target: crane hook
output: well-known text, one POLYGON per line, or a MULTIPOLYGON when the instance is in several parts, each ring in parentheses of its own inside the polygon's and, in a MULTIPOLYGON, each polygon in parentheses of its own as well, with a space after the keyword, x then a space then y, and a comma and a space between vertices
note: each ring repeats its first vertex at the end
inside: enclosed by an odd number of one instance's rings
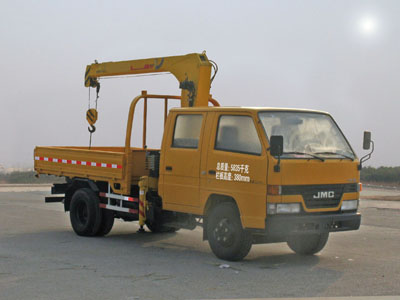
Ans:
POLYGON ((90 133, 94 133, 96 131, 96 127, 93 125, 89 125, 88 130, 90 133))

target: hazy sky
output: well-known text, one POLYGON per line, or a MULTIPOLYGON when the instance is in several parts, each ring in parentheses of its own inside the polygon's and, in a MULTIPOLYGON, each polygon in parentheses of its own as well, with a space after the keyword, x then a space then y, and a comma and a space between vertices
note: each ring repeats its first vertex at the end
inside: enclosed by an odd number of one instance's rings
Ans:
MULTIPOLYGON (((85 116, 88 103, 88 90, 83 83, 85 67, 96 59, 100 62, 186 54, 206 50, 209 58, 217 62, 220 70, 210 91, 222 105, 289 107, 318 109, 330 112, 339 124, 359 156, 365 154, 361 147, 363 130, 371 130, 376 150, 370 163, 374 166, 400 166, 399 112, 400 105, 400 1, 321 1, 53 1, 2 1, 0 12, 0 93, 0 166, 33 166, 33 150, 36 145, 88 145, 89 136, 85 116)), ((93 139, 95 145, 123 145, 128 110, 131 99, 145 89, 152 93, 180 94, 178 83, 172 75, 101 80, 102 85, 99 102, 99 119, 93 139)), ((150 117, 150 146, 157 146, 162 134, 161 113, 158 109, 150 117)), ((138 134, 134 138, 137 143, 140 138, 138 134)))

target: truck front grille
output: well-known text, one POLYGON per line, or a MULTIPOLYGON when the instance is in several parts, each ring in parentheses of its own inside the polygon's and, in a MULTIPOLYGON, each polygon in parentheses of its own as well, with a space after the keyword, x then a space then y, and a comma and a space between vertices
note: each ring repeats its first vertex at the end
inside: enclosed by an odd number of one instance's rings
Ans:
POLYGON ((342 184, 320 185, 304 185, 282 186, 282 195, 301 195, 307 208, 311 209, 324 208, 330 208, 337 207, 341 200, 343 193, 348 193, 357 192, 357 183, 352 183, 350 184, 342 184))

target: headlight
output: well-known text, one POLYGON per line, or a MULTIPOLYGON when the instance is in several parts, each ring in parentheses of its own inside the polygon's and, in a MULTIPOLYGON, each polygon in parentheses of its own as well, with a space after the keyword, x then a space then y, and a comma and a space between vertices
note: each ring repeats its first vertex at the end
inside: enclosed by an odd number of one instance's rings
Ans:
POLYGON ((349 210, 357 210, 358 206, 358 200, 344 200, 342 203, 341 209, 342 211, 349 210))
POLYGON ((267 206, 267 214, 280 214, 299 213, 300 211, 300 203, 277 203, 279 204, 273 203, 268 203, 267 206))

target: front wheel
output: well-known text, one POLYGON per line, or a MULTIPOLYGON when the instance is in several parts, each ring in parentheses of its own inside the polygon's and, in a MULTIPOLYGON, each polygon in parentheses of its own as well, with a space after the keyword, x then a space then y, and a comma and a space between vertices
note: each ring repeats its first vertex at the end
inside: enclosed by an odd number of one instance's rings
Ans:
POLYGON ((233 203, 225 202, 226 203, 221 203, 212 209, 208 217, 206 228, 210 246, 213 252, 218 258, 230 261, 237 261, 243 259, 250 251, 252 244, 252 236, 242 228, 240 217, 237 207, 233 203))
POLYGON ((295 253, 303 255, 312 255, 317 253, 323 249, 327 242, 329 236, 329 232, 324 233, 316 234, 301 234, 290 236, 287 242, 288 245, 295 253))

